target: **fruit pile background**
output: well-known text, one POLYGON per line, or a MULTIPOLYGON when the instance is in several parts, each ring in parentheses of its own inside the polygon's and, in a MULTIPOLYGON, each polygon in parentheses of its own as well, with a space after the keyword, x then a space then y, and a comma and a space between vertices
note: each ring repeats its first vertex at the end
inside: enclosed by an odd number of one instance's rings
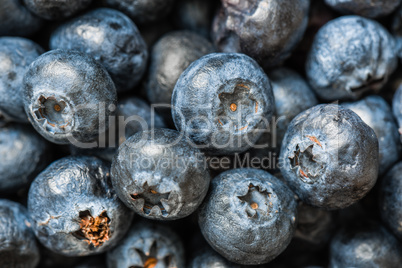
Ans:
POLYGON ((0 0, 0 267, 89 267, 93 268, 232 267, 402 267, 402 75, 400 61, 402 57, 402 2, 398 0, 108 0, 98 1, 0 0), (269 166, 250 164, 249 159, 267 159, 269 166), (121 120, 129 120, 122 133, 119 128, 121 120), (237 140, 227 146, 220 146, 233 138, 237 140))

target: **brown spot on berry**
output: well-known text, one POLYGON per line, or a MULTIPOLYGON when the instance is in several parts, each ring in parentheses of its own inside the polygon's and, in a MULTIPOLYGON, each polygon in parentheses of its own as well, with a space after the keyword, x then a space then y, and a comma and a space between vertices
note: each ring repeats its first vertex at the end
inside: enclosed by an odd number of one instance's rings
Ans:
POLYGON ((311 141, 316 143, 317 144, 322 148, 322 145, 321 144, 316 137, 312 136, 307 136, 309 135, 305 136, 311 140, 311 141))
POLYGON ((253 203, 249 206, 251 206, 251 208, 255 210, 255 209, 259 209, 257 208, 259 207, 257 203, 253 203))
POLYGON ((234 112, 237 110, 237 105, 234 103, 233 102, 230 106, 231 111, 234 112))

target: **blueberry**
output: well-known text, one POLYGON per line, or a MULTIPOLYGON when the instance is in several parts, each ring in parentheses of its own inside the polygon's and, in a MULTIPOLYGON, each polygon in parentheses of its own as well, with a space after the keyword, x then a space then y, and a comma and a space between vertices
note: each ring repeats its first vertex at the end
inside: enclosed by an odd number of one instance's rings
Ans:
POLYGON ((383 98, 379 96, 369 96, 360 101, 349 103, 343 103, 342 106, 353 111, 362 118, 364 122, 370 126, 375 132, 379 142, 379 173, 382 174, 390 168, 399 158, 401 146, 399 141, 398 128, 393 118, 391 108, 383 98))
POLYGON ((176 6, 174 9, 174 15, 175 23, 179 29, 184 29, 189 30, 199 34, 206 38, 210 38, 210 32, 212 19, 214 14, 216 1, 212 0, 178 0, 176 6))
POLYGON ((290 0, 286 1, 276 0, 262 0, 244 1, 222 0, 222 7, 215 17, 213 24, 212 34, 215 45, 223 52, 242 52, 256 59, 264 68, 273 67, 282 63, 285 59, 289 57, 292 51, 302 38, 307 26, 308 20, 309 0, 290 0))
POLYGON ((23 77, 29 66, 38 56, 45 51, 37 44, 27 39, 18 37, 0 37, 0 68, 1 72, 0 77, 0 113, 5 121, 28 122, 24 109, 22 97, 22 83, 23 77))
POLYGON ((290 187, 300 198, 306 204, 327 209, 338 209, 347 207, 364 197, 376 182, 378 174, 378 142, 375 132, 356 114, 352 111, 333 104, 321 104, 313 107, 303 112, 293 119, 288 128, 283 141, 280 155, 281 165, 281 171, 285 180, 290 187))
POLYGON ((146 45, 135 24, 126 16, 122 13, 113 9, 103 8, 98 8, 71 20, 61 25, 52 35, 50 41, 50 49, 69 49, 81 51, 93 57, 104 66, 111 76, 115 84, 118 91, 126 91, 131 89, 138 84, 145 71, 148 54, 146 45))
POLYGON ((267 172, 256 169, 234 169, 222 173, 211 181, 211 189, 199 211, 199 225, 204 236, 210 245, 219 253, 230 261, 241 264, 260 264, 269 262, 280 254, 290 242, 296 227, 296 203, 294 195, 285 184, 267 172))
POLYGON ((325 0, 325 3, 336 10, 344 14, 353 14, 360 15, 365 17, 374 18, 385 16, 393 12, 400 4, 402 0, 369 0, 371 1, 363 0, 325 0))
POLYGON ((4 35, 13 36, 28 36, 33 34, 41 28, 42 24, 42 20, 33 14, 23 5, 21 0, 0 0, 0 36, 6 36, 4 35))
POLYGON ((135 268, 149 268, 156 267, 167 268, 171 267, 184 268, 184 249, 180 238, 170 228, 160 225, 156 225, 155 223, 139 222, 131 227, 131 228, 125 239, 114 249, 108 252, 107 257, 108 268, 132 267, 135 268))
POLYGON ((109 108, 116 103, 116 91, 112 80, 104 68, 92 58, 78 51, 66 50, 53 50, 38 57, 30 66, 24 77, 23 86, 24 107, 30 121, 36 130, 49 141, 61 144, 90 142, 96 138, 108 124, 109 116, 113 114, 109 108), (102 117, 106 119, 102 123, 102 117))
POLYGON ((142 24, 154 23, 162 19, 168 15, 174 4, 175 0, 104 0, 105 4, 110 7, 114 8, 123 12, 126 14, 137 23, 142 24))
POLYGON ((109 167, 99 159, 92 157, 66 157, 54 162, 35 179, 30 188, 28 199, 28 208, 33 221, 33 228, 37 237, 42 244, 52 251, 68 256, 82 256, 104 252, 117 244, 129 228, 133 214, 120 202, 111 185, 109 167))
POLYGON ((206 248, 202 250, 193 258, 189 267, 192 268, 240 268, 240 266, 236 264, 230 262, 213 250, 209 248, 206 248))
POLYGON ((392 102, 392 108, 393 114, 397 121, 399 129, 398 130, 400 135, 401 143, 402 141, 402 85, 401 85, 394 94, 392 102))
POLYGON ((0 241, 2 241, 0 247, 0 266, 7 268, 17 267, 18 268, 33 268, 37 266, 40 257, 39 252, 34 235, 31 228, 31 221, 27 212, 26 208, 19 204, 5 199, 0 199, 0 241))
POLYGON ((402 190, 402 162, 399 162, 392 167, 392 168, 386 175, 383 179, 381 183, 380 194, 380 207, 381 217, 383 221, 398 238, 402 241, 402 231, 401 227, 402 219, 402 198, 401 194, 402 190))
POLYGON ((301 202, 298 206, 298 221, 297 226, 294 237, 295 238, 304 242, 308 243, 310 245, 310 249, 314 246, 319 248, 323 246, 328 242, 331 237, 336 226, 334 222, 335 222, 335 218, 332 212, 330 211, 312 207, 301 202))
POLYGON ((208 190, 210 179, 204 156, 199 150, 190 146, 184 136, 175 130, 163 129, 155 129, 147 131, 138 132, 126 140, 119 148, 117 153, 112 162, 112 182, 121 200, 130 208, 143 217, 160 220, 174 220, 188 216, 196 210, 204 198, 208 190))
POLYGON ((306 65, 306 71, 310 84, 318 96, 324 100, 329 101, 340 99, 357 99, 364 93, 371 90, 376 91, 381 89, 397 66, 397 61, 395 45, 395 41, 385 28, 375 21, 356 16, 344 16, 329 22, 321 28, 315 37, 312 47, 309 53, 306 65))
MULTIPOLYGON (((214 52, 214 47, 208 40, 194 33, 187 31, 174 31, 163 36, 154 46, 152 50, 151 64, 147 80, 147 96, 151 103, 156 104, 166 104, 170 106, 173 90, 180 76, 187 67, 194 61, 207 54, 214 52)), ((158 109, 167 121, 172 121, 170 109, 165 107, 165 109, 158 109)))
POLYGON ((333 239, 330 246, 330 262, 329 267, 332 268, 355 267, 369 268, 384 267, 399 267, 402 262, 402 247, 394 237, 383 227, 376 224, 367 226, 363 226, 355 227, 349 230, 340 230, 333 239))
POLYGON ((38 16, 45 19, 50 20, 58 20, 70 17, 75 14, 89 6, 93 0, 59 0, 55 1, 49 0, 23 0, 26 7, 32 12, 38 16))
POLYGON ((210 154, 218 154, 223 155, 243 152, 253 146, 272 117, 274 110, 274 99, 270 82, 263 70, 253 59, 243 54, 233 53, 214 53, 205 56, 192 63, 181 75, 174 89, 172 97, 172 115, 177 129, 189 135, 193 142, 210 154))
POLYGON ((252 150, 253 155, 263 157, 267 155, 267 151, 273 148, 273 151, 279 152, 283 138, 292 119, 300 113, 318 104, 318 102, 312 90, 305 80, 297 73, 287 68, 279 68, 269 73, 269 77, 272 85, 275 102, 275 116, 276 123, 273 128, 268 128, 266 132, 261 136, 257 143, 257 144, 266 147, 259 149, 256 148, 252 150))
POLYGON ((5 193, 15 192, 22 188, 26 188, 40 171, 45 168, 51 158, 50 148, 47 142, 31 128, 29 126, 13 124, 9 124, 0 128, 0 192, 5 193))

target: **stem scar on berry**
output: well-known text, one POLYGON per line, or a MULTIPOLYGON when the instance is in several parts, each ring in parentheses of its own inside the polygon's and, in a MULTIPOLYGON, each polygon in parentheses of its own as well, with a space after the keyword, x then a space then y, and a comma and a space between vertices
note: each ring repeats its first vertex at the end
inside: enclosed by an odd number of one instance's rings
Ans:
POLYGON ((131 194, 131 198, 134 200, 144 199, 144 203, 142 211, 146 214, 150 214, 152 209, 155 207, 158 207, 163 216, 168 216, 168 212, 164 205, 162 204, 162 200, 166 201, 167 202, 169 198, 170 192, 164 193, 160 193, 153 189, 148 184, 148 182, 145 182, 143 186, 144 191, 141 193, 137 193, 131 194))
POLYGON ((109 240, 110 236, 110 228, 109 230, 110 220, 105 210, 97 217, 93 217, 90 212, 87 210, 79 212, 79 218, 81 219, 80 224, 80 229, 72 234, 80 240, 84 240, 90 245, 97 247, 101 246, 104 243, 109 240))
POLYGON ((263 216, 268 215, 273 207, 273 202, 270 203, 271 193, 266 190, 262 190, 259 186, 255 186, 254 184, 250 183, 248 187, 248 193, 243 196, 238 196, 238 199, 243 203, 247 204, 246 211, 248 217, 251 218, 263 216))

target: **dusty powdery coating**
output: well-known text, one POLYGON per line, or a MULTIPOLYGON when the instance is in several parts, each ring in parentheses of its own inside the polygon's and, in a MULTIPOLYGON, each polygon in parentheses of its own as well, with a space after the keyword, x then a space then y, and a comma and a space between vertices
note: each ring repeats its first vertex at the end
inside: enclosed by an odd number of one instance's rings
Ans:
POLYGON ((393 37, 389 34, 385 28, 375 21, 356 16, 344 16, 331 21, 322 27, 316 35, 306 63, 306 72, 310 84, 318 96, 324 100, 329 101, 341 99, 357 99, 364 93, 370 90, 377 91, 381 89, 397 66, 397 61, 395 43, 393 37))
POLYGON ((279 255, 289 244, 296 227, 296 217, 297 213, 295 197, 291 190, 281 181, 263 170, 253 169, 234 169, 222 173, 211 181, 211 189, 199 211, 199 224, 204 237, 215 250, 230 261, 245 265, 250 265, 267 263, 279 255))
POLYGON ((172 8, 175 0, 104 0, 106 5, 121 11, 128 15, 132 19, 137 23, 142 24, 146 24, 158 21, 167 16, 172 8))
POLYGON ((374 18, 385 16, 391 13, 398 7, 402 0, 325 0, 325 3, 333 8, 338 11, 344 14, 353 14, 360 15, 365 17, 374 18))
POLYGON ((6 268, 10 267, 25 268, 33 268, 38 265, 40 256, 36 243, 35 237, 31 228, 31 221, 27 212, 26 208, 19 204, 5 199, 0 199, 0 266, 6 268))
POLYGON ((397 121, 399 128, 398 130, 400 135, 401 141, 402 143, 402 84, 397 90, 394 95, 393 98, 392 106, 393 114, 397 121))
POLYGON ((361 117, 363 121, 371 127, 375 132, 379 142, 379 173, 382 174, 390 168, 399 158, 401 148, 399 138, 397 125, 392 114, 391 108, 383 98, 379 96, 369 96, 360 101, 349 103, 343 103, 342 106, 351 110, 361 117))
POLYGON ((213 24, 212 37, 215 44, 222 52, 242 52, 256 59, 260 64, 266 68, 275 66, 281 63, 290 56, 291 52, 302 38, 307 26, 308 20, 309 0, 250 0, 244 1, 222 0, 222 7, 215 17, 213 24))
POLYGON ((113 189, 110 180, 109 166, 95 157, 67 157, 54 162, 35 179, 30 188, 28 199, 28 208, 33 221, 33 228, 38 239, 43 245, 54 252, 68 256, 82 256, 104 252, 117 244, 129 228, 133 214, 118 198, 113 189))
POLYGON ((107 253, 107 260, 108 268, 132 267, 141 268, 169 268, 173 267, 180 268, 185 268, 184 249, 182 243, 176 233, 164 226, 148 222, 139 222, 131 227, 131 228, 125 239, 119 243, 117 247, 107 253))
POLYGON ((192 63, 181 75, 174 89, 172 97, 172 115, 177 129, 187 134, 198 147, 211 154, 225 155, 243 152, 253 146, 272 117, 274 110, 274 99, 270 82, 265 73, 253 59, 243 54, 237 53, 214 53, 205 56, 192 63))
POLYGON ((93 57, 104 66, 111 76, 115 84, 118 91, 122 91, 129 90, 136 86, 145 72, 148 55, 147 47, 135 24, 124 14, 116 10, 105 8, 98 8, 82 15, 67 22, 58 28, 52 35, 50 41, 50 49, 71 49, 81 51, 93 57))
POLYGON ((113 82, 105 69, 93 59, 81 52, 69 50, 52 50, 38 57, 30 66, 24 77, 23 83, 24 107, 30 121, 36 130, 49 141, 61 144, 73 143, 77 146, 95 139, 102 131, 106 131, 109 118, 113 113, 109 108, 116 103, 116 91, 113 82))
POLYGON ((378 142, 375 132, 356 114, 352 111, 333 104, 315 106, 300 114, 292 120, 283 141, 280 156, 282 174, 288 185, 300 198, 306 204, 327 209, 339 209, 344 208, 356 202, 366 195, 376 182, 378 174, 379 155, 378 150, 378 142))
POLYGON ((399 239, 402 239, 402 162, 398 162, 386 175, 383 179, 382 182, 380 194, 380 208, 382 220, 399 239))
POLYGON ((44 51, 39 45, 28 39, 17 37, 0 37, 0 113, 3 120, 7 121, 28 122, 28 120, 24 109, 22 93, 22 83, 23 77, 29 66, 38 56, 44 52, 44 51))
POLYGON ((126 140, 119 148, 112 162, 112 182, 121 200, 130 208, 143 217, 159 220, 174 220, 188 216, 196 210, 203 200, 208 190, 210 179, 204 155, 197 149, 190 146, 187 142, 187 138, 177 131, 168 129, 155 129, 147 131, 138 132, 126 140))
POLYGON ((402 262, 402 248, 398 240, 383 227, 376 224, 366 226, 362 226, 348 230, 342 230, 337 233, 333 239, 330 246, 330 260, 329 267, 332 268, 357 267, 368 267, 372 268, 381 267, 399 267, 402 262))
POLYGON ((197 254, 193 259, 190 264, 189 268, 207 268, 205 267, 212 268, 240 268, 240 265, 235 264, 230 262, 220 255, 215 251, 207 247, 197 254))
POLYGON ((267 156, 270 151, 274 151, 279 152, 281 147, 282 141, 288 127, 292 119, 300 113, 318 104, 318 102, 312 90, 305 80, 297 73, 292 70, 285 68, 279 68, 269 73, 269 77, 271 81, 275 102, 275 124, 273 128, 271 124, 258 140, 257 144, 266 147, 259 149, 255 148, 251 151, 252 155, 262 158, 267 156))
POLYGON ((5 193, 15 192, 24 187, 28 187, 31 182, 34 178, 49 162, 51 155, 49 145, 40 135, 29 126, 13 124, 0 127, 0 192, 5 193))
POLYGON ((49 20, 58 20, 70 17, 75 14, 89 6, 93 0, 56 0, 58 1, 50 0, 23 0, 26 7, 32 12, 42 18, 49 20))
POLYGON ((34 15, 23 5, 21 0, 0 0, 0 36, 28 36, 34 33, 39 30, 42 25, 42 20, 34 15))
MULTIPOLYGON (((151 103, 156 104, 171 104, 172 92, 180 76, 187 67, 194 61, 207 54, 214 52, 215 50, 212 44, 205 38, 189 31, 175 31, 165 35, 156 43, 152 49, 150 67, 146 85, 147 91, 147 96, 151 103)), ((167 118, 171 122, 171 110, 164 108, 160 114, 167 118)))

